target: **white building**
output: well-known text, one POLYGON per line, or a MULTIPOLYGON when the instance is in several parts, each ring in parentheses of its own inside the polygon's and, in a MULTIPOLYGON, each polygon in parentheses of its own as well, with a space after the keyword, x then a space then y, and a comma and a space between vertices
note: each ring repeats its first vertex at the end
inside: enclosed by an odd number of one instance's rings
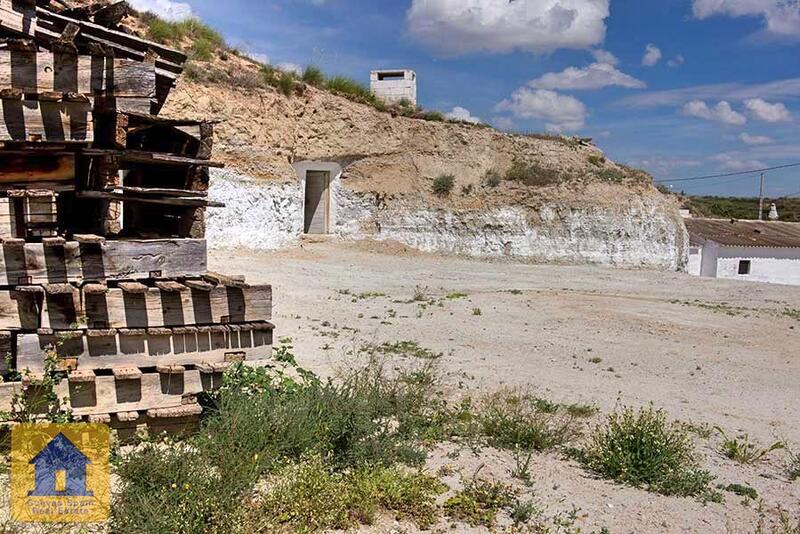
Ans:
POLYGON ((405 100, 415 106, 417 105, 417 82, 416 73, 411 70, 375 70, 371 71, 371 92, 377 97, 383 101, 389 103, 398 103, 405 100))
POLYGON ((688 267, 689 273, 698 276, 745 280, 783 284, 800 285, 800 223, 706 219, 686 219, 685 223, 690 235, 690 249, 688 267))

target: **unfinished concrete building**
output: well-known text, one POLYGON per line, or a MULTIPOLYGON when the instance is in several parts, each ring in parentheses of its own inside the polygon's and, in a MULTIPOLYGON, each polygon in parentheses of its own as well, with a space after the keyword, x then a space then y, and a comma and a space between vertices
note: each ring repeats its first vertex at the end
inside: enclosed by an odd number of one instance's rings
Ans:
POLYGON ((219 385, 223 372, 234 362, 260 362, 272 356, 271 287, 249 287, 242 278, 207 273, 205 210, 218 205, 208 200, 209 167, 221 166, 212 161, 213 122, 166 119, 157 115, 188 58, 182 53, 125 33, 116 26, 129 9, 124 2, 60 11, 46 7, 47 2, 0 0, 0 240, 0 337, 4 382, 0 387, 0 411, 13 411, 22 398, 35 408, 45 376, 55 380, 58 397, 67 399, 76 419, 104 423, 133 432, 141 425, 169 429, 192 423, 202 411, 196 395, 219 385))
POLYGON ((375 70, 371 71, 371 92, 378 98, 387 103, 394 103, 407 102, 412 105, 417 106, 417 82, 416 73, 412 70, 400 69, 398 70, 375 70))

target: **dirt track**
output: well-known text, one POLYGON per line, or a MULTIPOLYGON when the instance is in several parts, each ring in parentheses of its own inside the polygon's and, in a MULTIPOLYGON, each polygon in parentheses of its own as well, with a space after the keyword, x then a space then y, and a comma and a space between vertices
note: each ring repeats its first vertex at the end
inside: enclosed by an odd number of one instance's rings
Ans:
MULTIPOLYGON (((595 403, 606 413, 619 404, 637 406, 652 403, 678 420, 721 427, 733 435, 743 431, 765 444, 784 438, 800 449, 800 288, 692 278, 684 274, 585 267, 482 262, 417 254, 397 244, 307 243, 300 249, 256 255, 212 253, 211 267, 225 272, 247 274, 249 282, 274 284, 277 337, 291 337, 300 364, 323 374, 347 359, 346 352, 367 343, 412 340, 433 351, 445 353, 440 362, 446 381, 467 390, 494 390, 507 385, 526 387, 555 401, 595 403), (417 287, 436 303, 410 302, 417 287), (467 297, 445 299, 458 291, 467 297)), ((588 515, 584 527, 610 526, 611 531, 753 531, 756 505, 742 506, 737 496, 728 496, 728 504, 704 506, 692 500, 660 497, 586 478, 576 467, 548 456, 539 459, 543 483, 560 488, 542 496, 547 501, 577 502, 588 515)), ((757 466, 736 466, 715 451, 714 438, 699 443, 705 466, 725 484, 737 482, 756 487, 769 509, 780 505, 797 513, 800 502, 800 482, 788 483, 783 472, 783 453, 778 451, 757 466)), ((498 453, 498 471, 503 471, 502 454, 498 453)))

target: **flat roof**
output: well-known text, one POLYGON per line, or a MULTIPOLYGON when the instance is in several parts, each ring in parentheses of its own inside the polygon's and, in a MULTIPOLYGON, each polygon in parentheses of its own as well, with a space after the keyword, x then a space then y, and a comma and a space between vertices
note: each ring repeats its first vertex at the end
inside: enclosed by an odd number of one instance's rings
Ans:
POLYGON ((800 223, 721 219, 685 219, 685 223, 689 232, 693 245, 700 240, 714 241, 722 246, 740 246, 786 248, 800 248, 800 223))

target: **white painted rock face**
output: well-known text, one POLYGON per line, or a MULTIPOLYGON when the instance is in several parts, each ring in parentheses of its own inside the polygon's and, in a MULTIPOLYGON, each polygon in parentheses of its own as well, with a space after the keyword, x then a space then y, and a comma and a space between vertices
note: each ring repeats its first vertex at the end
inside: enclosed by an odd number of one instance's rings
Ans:
MULTIPOLYGON (((545 203, 536 212, 527 207, 503 206, 481 210, 435 209, 412 202, 393 202, 390 207, 379 207, 373 195, 353 192, 336 182, 332 186, 332 233, 347 238, 360 239, 395 240, 424 251, 483 257, 506 257, 542 261, 585 263, 670 269, 682 269, 686 262, 688 237, 681 221, 658 200, 648 197, 619 207, 589 206, 575 207, 560 203, 545 203)), ((272 250, 290 246, 298 240, 303 230, 303 193, 300 183, 281 183, 254 179, 228 170, 212 172, 210 198, 226 203, 226 208, 208 210, 208 236, 210 248, 247 248, 257 250, 272 250)))

